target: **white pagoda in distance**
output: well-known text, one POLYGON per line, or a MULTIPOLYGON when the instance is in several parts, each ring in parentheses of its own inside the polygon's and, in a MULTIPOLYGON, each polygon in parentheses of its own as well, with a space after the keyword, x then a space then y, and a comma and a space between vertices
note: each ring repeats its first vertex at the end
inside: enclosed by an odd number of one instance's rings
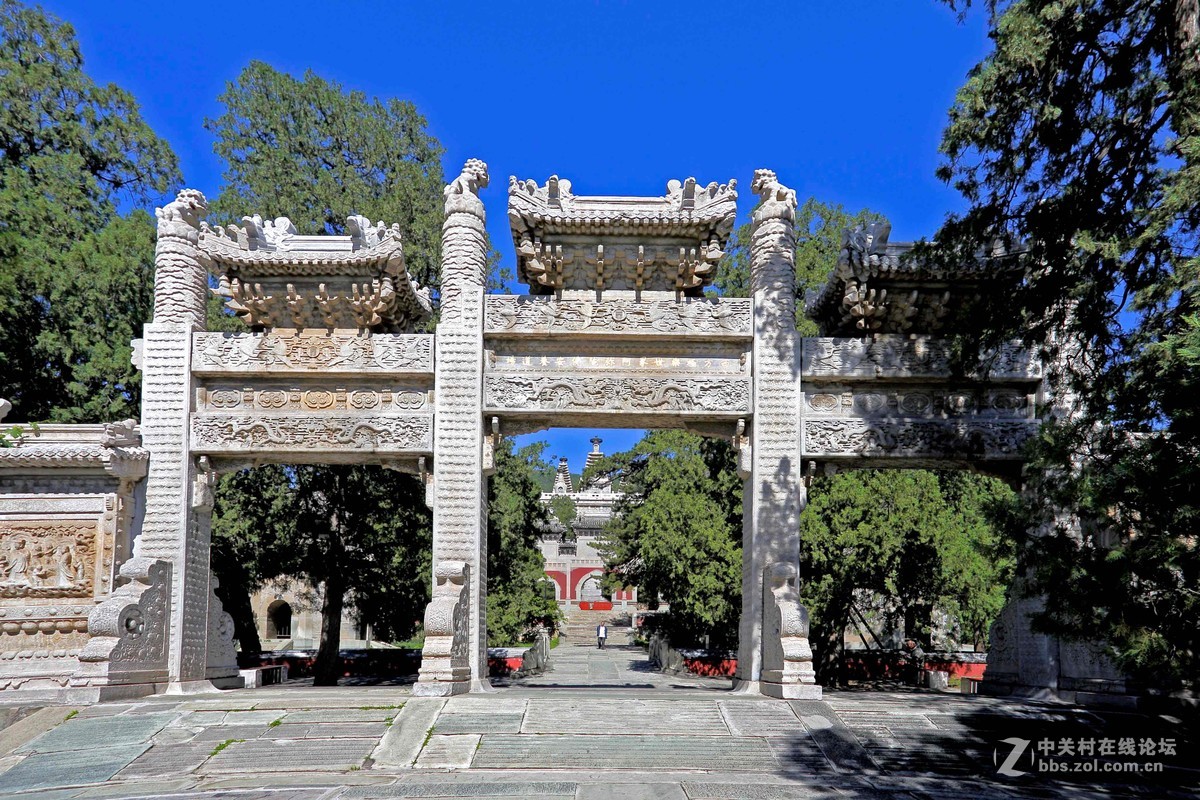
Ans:
MULTIPOLYGON (((544 533, 540 545, 545 562, 546 575, 554 583, 556 599, 561 609, 569 615, 572 610, 634 610, 637 606, 636 588, 614 592, 610 599, 601 594, 601 578, 604 572, 603 559, 595 547, 622 494, 614 490, 611 480, 605 476, 595 478, 576 489, 566 458, 560 458, 552 490, 541 494, 542 503, 549 506, 556 497, 566 496, 574 503, 577 515, 572 526, 575 538, 552 514, 549 529, 544 533)), ((602 441, 598 436, 590 440, 593 447, 585 462, 584 473, 604 456, 600 448, 602 441)))

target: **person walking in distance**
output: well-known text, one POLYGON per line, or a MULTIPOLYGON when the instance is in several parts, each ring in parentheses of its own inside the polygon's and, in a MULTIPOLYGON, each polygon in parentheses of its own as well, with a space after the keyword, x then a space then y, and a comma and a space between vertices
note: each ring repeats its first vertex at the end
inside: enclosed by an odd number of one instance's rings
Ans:
POLYGON ((596 633, 599 649, 604 649, 605 641, 607 637, 607 627, 602 623, 597 626, 596 633))

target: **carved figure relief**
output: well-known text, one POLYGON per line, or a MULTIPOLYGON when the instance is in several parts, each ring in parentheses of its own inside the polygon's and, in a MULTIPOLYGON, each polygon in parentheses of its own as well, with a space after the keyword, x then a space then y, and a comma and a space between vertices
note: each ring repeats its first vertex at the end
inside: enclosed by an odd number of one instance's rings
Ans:
POLYGON ((745 299, 694 299, 681 302, 659 301, 608 300, 600 302, 582 300, 560 301, 554 299, 529 296, 488 296, 486 300, 485 334, 534 333, 538 334, 583 332, 590 333, 679 333, 730 334, 752 337, 752 301, 745 299))
POLYGON ((553 377, 529 378, 491 376, 485 379, 485 407, 497 409, 530 410, 559 409, 589 410, 702 411, 745 413, 749 411, 750 389, 747 380, 730 380, 668 379, 599 377, 590 379, 553 377))
POLYGON ((49 520, 45 521, 0 521, 0 597, 47 598, 92 597, 94 588, 97 536, 96 520, 67 521, 49 520))
POLYGON ((280 335, 268 333, 229 334, 206 332, 194 334, 193 342, 193 370, 198 373, 243 372, 432 372, 433 336, 418 334, 378 334, 367 336, 347 333, 280 335))

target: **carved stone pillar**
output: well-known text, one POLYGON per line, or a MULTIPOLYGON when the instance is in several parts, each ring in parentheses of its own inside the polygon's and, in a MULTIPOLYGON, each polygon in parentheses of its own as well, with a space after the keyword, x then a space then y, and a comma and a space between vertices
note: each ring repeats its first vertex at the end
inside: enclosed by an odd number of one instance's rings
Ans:
POLYGON ((144 445, 150 454, 142 532, 135 545, 135 558, 167 560, 172 568, 169 638, 169 674, 174 690, 206 688, 210 583, 208 527, 196 524, 193 502, 198 470, 189 448, 189 427, 194 391, 191 369, 191 341, 193 332, 204 328, 208 269, 198 246, 200 221, 208 208, 201 192, 184 189, 173 202, 158 210, 154 321, 145 325, 142 352, 143 387, 141 426, 144 445))
MULTIPOLYGON (((457 672, 434 673, 423 670, 414 693, 443 695, 487 689, 486 584, 486 498, 483 456, 483 316, 487 244, 484 208, 477 191, 488 184, 487 167, 482 161, 470 159, 459 177, 445 188, 445 220, 443 231, 441 313, 436 339, 434 448, 433 571, 436 591, 441 566, 450 560, 466 564, 469 598, 467 657, 470 665, 469 682, 457 672)), ((427 639, 423 658, 438 659, 462 645, 456 641, 449 648, 443 640, 427 639)), ((462 635, 456 627, 454 637, 462 635)))
POLYGON ((780 697, 820 697, 820 687, 815 685, 807 639, 807 614, 795 596, 795 576, 799 560, 799 515, 806 502, 800 458, 799 338, 795 329, 794 223, 797 204, 794 192, 780 184, 770 170, 756 170, 752 189, 762 201, 753 213, 750 249, 750 278, 754 309, 753 372, 754 415, 747 437, 749 474, 744 493, 743 592, 737 679, 738 690, 780 697), (808 670, 801 665, 807 652, 808 670))

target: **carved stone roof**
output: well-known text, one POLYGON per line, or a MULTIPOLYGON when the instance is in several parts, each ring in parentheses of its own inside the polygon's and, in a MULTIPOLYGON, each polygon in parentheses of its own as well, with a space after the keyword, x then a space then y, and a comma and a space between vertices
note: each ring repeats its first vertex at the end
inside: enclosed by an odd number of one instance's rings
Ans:
POLYGON ((141 446, 141 435, 133 420, 118 423, 89 425, 78 424, 17 425, 23 432, 13 440, 10 447, 0 447, 0 472, 28 470, 32 469, 97 470, 118 477, 140 478, 145 475, 148 463, 148 451, 141 446))
POLYGON ((861 335, 865 333, 937 333, 990 288, 989 284, 1003 272, 1020 267, 1016 258, 1001 252, 980 256, 971 263, 948 265, 917 256, 914 243, 892 243, 888 241, 890 224, 881 222, 845 232, 837 266, 822 289, 810 297, 806 305, 806 314, 820 325, 823 335, 861 335))
POLYGON ((537 295, 564 289, 675 291, 695 295, 711 282, 712 272, 721 256, 736 215, 736 183, 699 185, 693 178, 669 181, 666 195, 658 197, 600 196, 574 195, 569 181, 552 175, 545 185, 510 177, 509 217, 518 256, 518 278, 537 295))
POLYGON ((198 243, 220 285, 216 293, 226 298, 226 304, 254 328, 295 327, 359 328, 394 332, 407 330, 433 313, 428 289, 421 288, 406 271, 399 227, 370 223, 365 217, 353 216, 347 219, 348 236, 300 236, 287 218, 265 221, 256 216, 243 218, 242 226, 212 227, 203 223, 198 243))

